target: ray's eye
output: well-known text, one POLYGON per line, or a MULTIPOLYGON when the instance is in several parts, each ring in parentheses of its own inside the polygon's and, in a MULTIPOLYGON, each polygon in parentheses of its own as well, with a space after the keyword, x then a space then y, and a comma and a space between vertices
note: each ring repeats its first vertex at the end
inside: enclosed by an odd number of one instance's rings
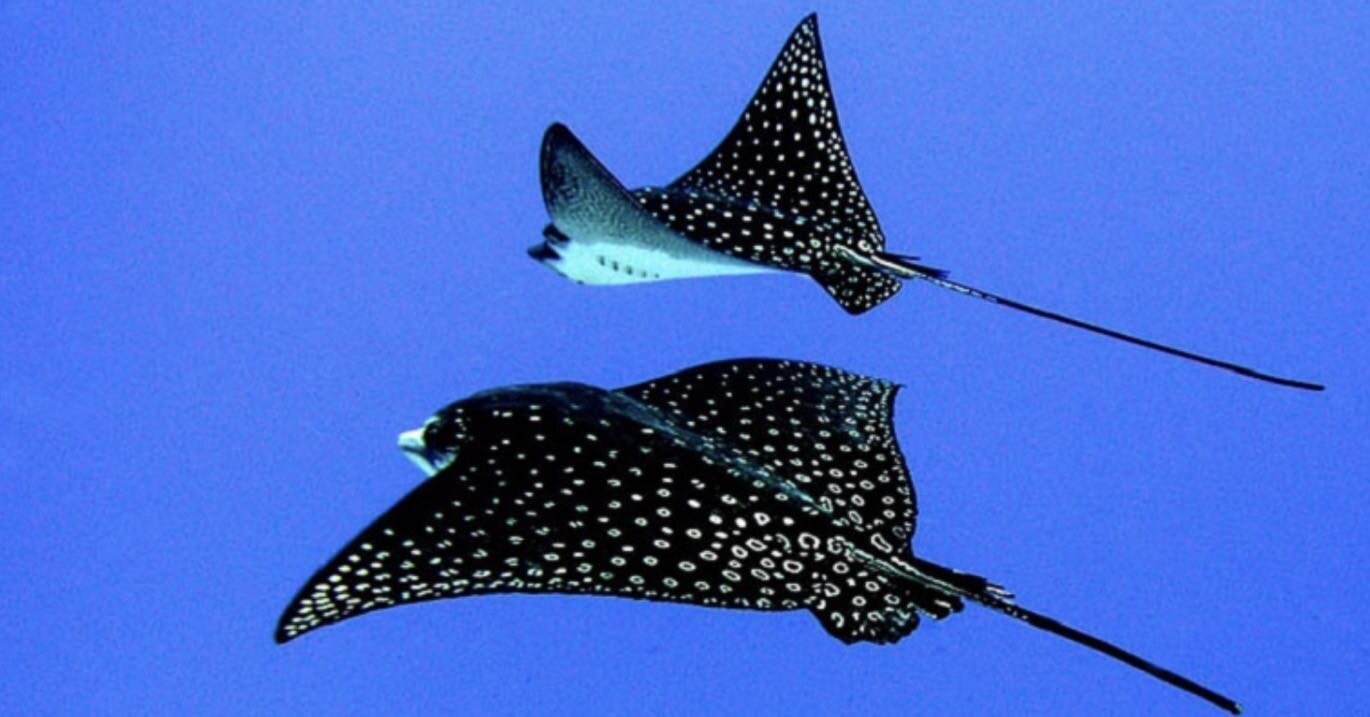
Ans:
POLYGON ((452 422, 444 420, 431 422, 425 429, 423 435, 425 447, 431 452, 449 451, 453 446, 456 439, 454 426, 452 422))

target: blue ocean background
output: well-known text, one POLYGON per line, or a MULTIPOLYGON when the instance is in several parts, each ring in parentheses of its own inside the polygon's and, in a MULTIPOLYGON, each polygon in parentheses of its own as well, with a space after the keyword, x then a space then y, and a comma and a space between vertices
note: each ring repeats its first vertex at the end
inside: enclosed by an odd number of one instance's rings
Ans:
POLYGON ((498 595, 380 611, 277 647, 271 630, 290 597, 337 548, 422 479, 393 442, 444 404, 491 386, 561 379, 620 386, 709 360, 758 355, 812 360, 903 382, 897 429, 919 492, 919 555, 1002 582, 1023 602, 1236 697, 1254 715, 1356 714, 1370 697, 1368 238, 1370 234, 1370 8, 1363 2, 1255 3, 448 3, 46 3, 11 0, 0 5, 0 714, 978 714, 1220 714, 1208 705, 1098 655, 977 607, 890 646, 842 646, 807 613, 766 614, 588 597, 498 595), (549 122, 564 121, 630 186, 670 181, 726 134, 795 23, 816 8, 848 147, 894 251, 918 255, 969 284, 1126 331, 1328 386, 1322 394, 1279 388, 1138 349, 916 283, 868 315, 850 318, 808 279, 783 274, 599 289, 572 284, 525 257, 546 220, 537 183, 537 143, 549 122))

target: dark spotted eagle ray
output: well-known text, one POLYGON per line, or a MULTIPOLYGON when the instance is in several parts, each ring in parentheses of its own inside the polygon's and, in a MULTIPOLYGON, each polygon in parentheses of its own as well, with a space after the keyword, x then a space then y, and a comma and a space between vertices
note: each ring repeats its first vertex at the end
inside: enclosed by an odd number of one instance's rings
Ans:
POLYGON ((985 579, 919 559, 911 550, 916 511, 914 489, 891 423, 897 385, 814 364, 771 360, 742 360, 708 364, 614 391, 572 382, 515 386, 483 392, 452 404, 400 439, 402 449, 431 476, 357 536, 304 585, 280 618, 274 638, 284 643, 314 629, 378 609, 442 598, 493 593, 597 594, 755 610, 810 610, 828 632, 845 642, 894 643, 915 630, 922 615, 940 619, 960 610, 969 600, 1111 656, 1234 713, 1237 703, 1167 669, 1014 603, 1010 593, 985 579))
POLYGON ((551 222, 544 231, 545 241, 528 250, 534 258, 575 281, 590 284, 624 284, 681 278, 780 271, 811 275, 848 313, 860 314, 887 300, 899 290, 903 280, 918 279, 976 298, 1162 352, 1284 386, 1321 391, 1322 385, 1265 374, 1244 366, 1168 346, 1049 311, 950 280, 945 272, 915 262, 918 258, 886 252, 883 231, 859 182, 842 136, 814 15, 809 15, 795 29, 735 126, 707 158, 667 186, 627 190, 564 125, 554 124, 546 131, 541 152, 541 184, 551 222))

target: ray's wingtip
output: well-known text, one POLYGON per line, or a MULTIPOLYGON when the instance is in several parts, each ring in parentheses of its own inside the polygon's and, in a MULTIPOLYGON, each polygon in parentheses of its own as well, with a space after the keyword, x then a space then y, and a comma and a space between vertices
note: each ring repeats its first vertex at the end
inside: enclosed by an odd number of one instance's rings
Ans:
MULTIPOLYGON (((277 645, 282 645, 293 641, 309 630, 292 632, 288 630, 290 611, 288 611, 278 620, 273 633, 273 642, 277 645)), ((291 606, 294 606, 294 601, 291 606)))
POLYGON ((555 134, 558 135, 571 134, 568 126, 559 121, 555 121, 550 123, 544 132, 544 137, 549 137, 555 134))
POLYGON ((569 127, 561 122, 551 122, 544 132, 542 140, 542 150, 545 158, 550 153, 562 148, 581 144, 579 140, 569 127))
POLYGON ((545 129, 541 143, 544 156, 553 149, 559 146, 566 144, 569 139, 575 137, 566 125, 560 122, 553 122, 545 129))
POLYGON ((818 36, 818 15, 817 11, 813 11, 803 17, 800 22, 796 25, 794 31, 791 33, 792 37, 801 33, 806 33, 818 36))
POLYGON ((277 645, 283 645, 297 640, 306 634, 312 632, 317 626, 307 626, 293 630, 288 629, 286 620, 282 619, 275 629, 273 635, 273 642, 277 645))

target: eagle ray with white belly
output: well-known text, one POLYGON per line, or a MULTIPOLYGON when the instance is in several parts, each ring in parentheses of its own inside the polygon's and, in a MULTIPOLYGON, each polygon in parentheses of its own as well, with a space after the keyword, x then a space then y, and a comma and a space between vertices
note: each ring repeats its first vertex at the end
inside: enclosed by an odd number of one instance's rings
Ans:
POLYGON ((562 124, 554 124, 545 133, 541 153, 541 185, 551 222, 544 231, 545 240, 529 250, 530 255, 567 277, 585 284, 624 284, 671 279, 778 271, 809 274, 848 312, 859 315, 895 295, 904 280, 921 280, 976 298, 1154 350, 1275 384, 1310 390, 1323 390, 1320 384, 1281 377, 1089 323, 950 280, 945 272, 917 262, 918 258, 885 251, 885 235, 857 177, 841 131, 814 14, 799 23, 730 133, 702 162, 668 185, 629 190, 562 124))
POLYGON ((305 584, 280 617, 274 638, 284 643, 317 628, 379 609, 435 599, 494 593, 598 594, 754 610, 810 610, 829 633, 846 642, 894 643, 915 630, 922 614, 941 620, 972 601, 1109 655, 1235 714, 1236 702, 1086 633, 1016 605, 1006 590, 983 579, 916 558, 911 547, 917 510, 913 485, 892 427, 896 384, 810 363, 755 359, 706 364, 615 391, 572 382, 514 386, 479 393, 441 409, 420 428, 401 434, 400 446, 430 477, 359 534, 305 584))

